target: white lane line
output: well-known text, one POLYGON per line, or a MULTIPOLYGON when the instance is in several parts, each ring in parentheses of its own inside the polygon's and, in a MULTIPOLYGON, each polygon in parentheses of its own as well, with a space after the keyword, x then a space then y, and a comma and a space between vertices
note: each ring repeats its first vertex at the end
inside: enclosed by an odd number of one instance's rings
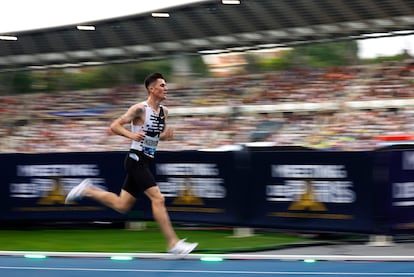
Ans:
POLYGON ((60 257, 83 258, 108 258, 114 256, 128 256, 136 258, 172 259, 198 259, 211 256, 217 257, 218 256, 224 259, 231 260, 249 259, 254 260, 289 260, 293 261, 309 259, 314 259, 320 261, 384 261, 382 262, 391 261, 414 261, 414 255, 313 255, 311 254, 295 255, 251 254, 190 254, 183 257, 179 255, 175 255, 166 253, 115 253, 93 252, 61 252, 39 251, 0 251, 0 256, 23 256, 29 254, 38 254, 50 257, 60 257))
POLYGON ((190 270, 176 269, 178 270, 170 269, 124 269, 102 268, 82 268, 60 267, 27 267, 5 266, 0 266, 0 270, 26 270, 49 271, 74 271, 97 272, 135 272, 168 273, 189 273, 196 274, 194 273, 213 274, 246 274, 269 275, 302 275, 321 276, 319 275, 328 276, 337 276, 339 275, 346 276, 414 276, 414 272, 324 272, 316 271, 312 272, 300 271, 244 271, 222 270, 190 270))

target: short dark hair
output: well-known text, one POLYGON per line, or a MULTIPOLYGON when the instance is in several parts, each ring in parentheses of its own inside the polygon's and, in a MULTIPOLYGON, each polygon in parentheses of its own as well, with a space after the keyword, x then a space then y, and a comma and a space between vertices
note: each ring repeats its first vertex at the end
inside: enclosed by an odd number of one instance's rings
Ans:
POLYGON ((158 79, 162 79, 166 80, 165 79, 161 73, 152 73, 146 77, 144 81, 145 86, 148 90, 149 85, 154 82, 158 79))

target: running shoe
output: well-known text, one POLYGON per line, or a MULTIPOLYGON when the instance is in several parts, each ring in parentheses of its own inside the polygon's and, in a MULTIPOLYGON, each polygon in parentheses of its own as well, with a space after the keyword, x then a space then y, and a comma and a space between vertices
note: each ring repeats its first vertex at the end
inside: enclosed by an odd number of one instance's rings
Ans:
POLYGON ((168 250, 168 253, 180 255, 186 255, 193 251, 198 245, 198 243, 193 243, 185 242, 185 239, 181 239, 183 240, 179 240, 173 247, 168 250))
POLYGON ((83 195, 83 191, 88 188, 93 186, 90 179, 84 179, 81 183, 73 188, 72 189, 68 194, 65 200, 65 204, 69 204, 68 203, 73 201, 82 199, 83 195))

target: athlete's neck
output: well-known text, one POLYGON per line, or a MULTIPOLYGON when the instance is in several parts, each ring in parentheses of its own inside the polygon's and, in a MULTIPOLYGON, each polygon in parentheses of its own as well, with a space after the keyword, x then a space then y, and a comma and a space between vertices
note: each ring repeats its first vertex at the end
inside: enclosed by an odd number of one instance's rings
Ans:
POLYGON ((147 103, 152 110, 158 113, 161 101, 153 98, 151 97, 150 96, 147 100, 147 103))

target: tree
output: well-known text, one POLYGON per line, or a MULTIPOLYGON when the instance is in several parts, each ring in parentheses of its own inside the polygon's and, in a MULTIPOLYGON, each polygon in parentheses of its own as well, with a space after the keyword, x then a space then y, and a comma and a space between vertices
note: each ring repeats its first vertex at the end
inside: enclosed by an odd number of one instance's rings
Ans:
POLYGON ((5 78, 10 78, 9 81, 9 88, 8 86, 9 93, 7 94, 18 94, 27 93, 32 91, 32 87, 33 81, 31 77, 31 73, 28 71, 24 71, 22 72, 16 72, 10 73, 5 75, 5 78))
POLYGON ((359 62, 358 55, 358 47, 356 41, 345 41, 343 42, 338 42, 319 44, 314 44, 296 47, 293 54, 295 56, 300 56, 305 63, 306 66, 317 68, 322 67, 338 66, 342 66, 353 65, 359 62))
POLYGON ((247 55, 249 63, 248 68, 248 72, 256 71, 263 72, 277 70, 286 70, 298 67, 309 67, 316 68, 336 66, 343 66, 352 65, 359 63, 358 54, 358 47, 356 41, 347 41, 343 42, 339 42, 298 46, 289 50, 282 51, 279 55, 269 58, 259 58, 257 54, 249 54, 247 55))

